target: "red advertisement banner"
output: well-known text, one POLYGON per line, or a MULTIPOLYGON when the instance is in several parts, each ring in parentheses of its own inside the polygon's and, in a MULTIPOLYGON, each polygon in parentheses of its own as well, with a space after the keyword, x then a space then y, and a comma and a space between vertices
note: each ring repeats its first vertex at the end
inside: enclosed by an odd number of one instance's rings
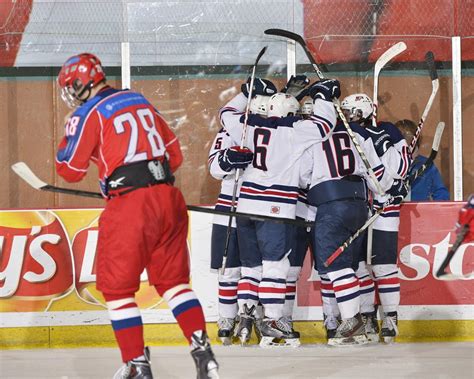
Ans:
MULTIPOLYGON (((400 227, 398 245, 401 285, 401 305, 453 305, 457 304, 468 305, 474 304, 474 276, 466 279, 450 281, 443 281, 435 278, 435 268, 438 268, 446 256, 456 237, 455 228, 459 210, 463 204, 459 202, 425 202, 423 203, 406 203, 402 205, 400 219, 400 227)), ((311 261, 308 253, 298 285, 297 306, 321 306, 320 281, 310 281, 311 275, 311 261)), ((474 272, 474 243, 462 244, 450 264, 451 272, 458 275, 474 272)))

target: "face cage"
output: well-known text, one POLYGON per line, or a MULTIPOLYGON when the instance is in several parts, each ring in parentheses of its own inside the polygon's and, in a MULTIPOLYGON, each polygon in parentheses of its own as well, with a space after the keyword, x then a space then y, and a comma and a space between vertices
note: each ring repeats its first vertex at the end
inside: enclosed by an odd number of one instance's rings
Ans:
POLYGON ((90 81, 86 86, 85 85, 79 93, 77 93, 72 86, 66 86, 61 89, 61 97, 68 107, 73 109, 81 105, 86 102, 89 98, 91 93, 92 83, 90 81), (84 97, 84 95, 87 91, 87 96, 84 97))

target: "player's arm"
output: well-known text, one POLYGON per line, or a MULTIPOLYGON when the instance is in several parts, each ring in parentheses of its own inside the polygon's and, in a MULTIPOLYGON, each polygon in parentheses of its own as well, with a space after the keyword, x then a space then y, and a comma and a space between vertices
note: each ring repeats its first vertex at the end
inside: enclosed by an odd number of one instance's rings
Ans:
POLYGON ((155 110, 155 115, 156 125, 159 133, 162 138, 165 145, 166 153, 166 157, 168 161, 170 168, 173 173, 180 167, 183 161, 183 157, 178 138, 176 136, 170 128, 167 123, 159 113, 155 110))
POLYGON ((68 182, 76 182, 81 180, 86 174, 91 160, 97 160, 97 147, 100 141, 99 128, 101 116, 96 111, 89 115, 82 114, 79 112, 74 112, 67 120, 64 127, 66 133, 59 144, 55 162, 56 170, 58 174, 68 182), (87 122, 84 121, 87 117, 87 122))
POLYGON ((408 172, 411 162, 411 158, 409 154, 409 148, 400 131, 391 123, 384 122, 379 124, 377 127, 367 127, 366 130, 369 134, 371 138, 377 154, 380 158, 387 172, 395 179, 404 179, 408 172))

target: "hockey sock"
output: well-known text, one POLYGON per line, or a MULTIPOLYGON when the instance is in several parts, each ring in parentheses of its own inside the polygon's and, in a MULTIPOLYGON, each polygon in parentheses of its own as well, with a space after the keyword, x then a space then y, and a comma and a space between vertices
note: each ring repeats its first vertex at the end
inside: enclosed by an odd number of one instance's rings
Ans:
POLYGON ((107 305, 109 315, 116 339, 120 349, 123 362, 126 362, 143 355, 144 348, 143 325, 141 315, 134 298, 133 294, 122 296, 103 294, 107 305))
POLYGON ((290 266, 288 258, 286 257, 279 261, 271 261, 263 260, 262 273, 262 279, 259 286, 258 293, 260 301, 264 308, 265 317, 273 319, 280 319, 283 315, 283 311, 286 295, 286 282, 290 266))
POLYGON ((300 274, 301 270, 301 266, 291 266, 288 272, 286 283, 286 290, 285 301, 283 309, 283 316, 290 318, 292 318, 293 310, 295 301, 296 291, 296 283, 300 274))
POLYGON ((191 343, 191 336, 196 331, 206 331, 204 314, 201 305, 194 292, 189 286, 188 284, 182 284, 172 288, 161 294, 159 289, 157 288, 158 293, 160 294, 167 303, 184 334, 189 343, 191 343))
POLYGON ((348 268, 326 273, 332 283, 335 295, 341 315, 342 319, 348 319, 353 317, 360 312, 360 292, 359 281, 355 274, 354 270, 350 268, 348 268))
POLYGON ((355 274, 359 278, 360 292, 360 303, 361 301, 360 309, 361 313, 370 313, 375 311, 375 286, 371 276, 364 261, 359 262, 359 267, 355 274))
POLYGON ((400 280, 398 274, 398 268, 396 264, 386 264, 382 265, 374 265, 372 269, 375 277, 375 281, 383 312, 397 312, 400 301, 400 280))
POLYGON ((255 267, 241 267, 241 278, 238 283, 237 293, 239 310, 242 313, 245 305, 249 308, 253 306, 257 306, 258 302, 259 302, 258 293, 259 284, 262 277, 262 266, 255 267))
POLYGON ((322 305, 323 313, 326 317, 327 322, 325 322, 326 325, 330 325, 333 329, 337 327, 336 322, 337 318, 340 317, 340 313, 339 309, 334 292, 332 284, 329 278, 325 275, 321 275, 321 287, 322 305))
POLYGON ((237 295, 238 282, 240 278, 241 269, 240 268, 226 268, 224 274, 218 273, 218 281, 219 285, 218 294, 219 301, 218 306, 218 312, 220 317, 227 318, 235 318, 238 312, 237 295))

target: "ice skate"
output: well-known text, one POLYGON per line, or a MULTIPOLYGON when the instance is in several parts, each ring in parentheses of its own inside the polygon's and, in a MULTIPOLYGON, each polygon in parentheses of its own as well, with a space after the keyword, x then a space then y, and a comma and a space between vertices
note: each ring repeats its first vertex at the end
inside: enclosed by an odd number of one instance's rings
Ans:
POLYGON ((149 348, 145 346, 144 355, 144 360, 133 359, 129 361, 116 372, 113 379, 153 379, 150 362, 150 355, 149 348))
POLYGON ((389 312, 383 314, 382 326, 381 331, 381 335, 385 343, 390 343, 394 342, 395 338, 399 334, 398 329, 398 317, 397 312, 389 312))
POLYGON ((343 319, 341 323, 337 329, 336 334, 331 340, 331 343, 327 342, 332 346, 347 346, 367 344, 368 340, 365 331, 365 327, 360 314, 358 314, 353 317, 348 319, 343 319))
POLYGON ((324 325, 326 332, 327 344, 329 345, 333 345, 333 339, 336 335, 336 333, 337 329, 341 322, 340 318, 336 318, 332 316, 328 317, 327 315, 323 314, 324 320, 324 325))
POLYGON ((197 379, 219 379, 218 370, 219 366, 215 358, 211 348, 207 334, 203 331, 199 331, 192 334, 192 341, 191 345, 193 349, 191 352, 191 354, 195 362, 197 373, 197 379))
POLYGON ((235 324, 235 319, 231 318, 226 318, 220 317, 217 323, 218 327, 218 336, 224 346, 232 345, 232 341, 235 324))
POLYGON ((242 346, 246 345, 249 341, 251 337, 252 329, 254 325, 255 321, 254 310, 255 312, 255 306, 247 307, 247 305, 244 305, 244 312, 239 315, 240 319, 239 323, 235 331, 234 335, 240 339, 242 346))
POLYGON ((281 318, 277 320, 267 318, 262 320, 262 325, 260 330, 262 337, 260 343, 260 347, 283 346, 297 347, 300 346, 299 333, 295 333, 292 329, 291 325, 285 319, 281 318))
POLYGON ((379 337, 379 327, 377 318, 376 311, 373 312, 365 313, 360 314, 364 323, 366 336, 369 342, 379 342, 380 338, 379 337))

